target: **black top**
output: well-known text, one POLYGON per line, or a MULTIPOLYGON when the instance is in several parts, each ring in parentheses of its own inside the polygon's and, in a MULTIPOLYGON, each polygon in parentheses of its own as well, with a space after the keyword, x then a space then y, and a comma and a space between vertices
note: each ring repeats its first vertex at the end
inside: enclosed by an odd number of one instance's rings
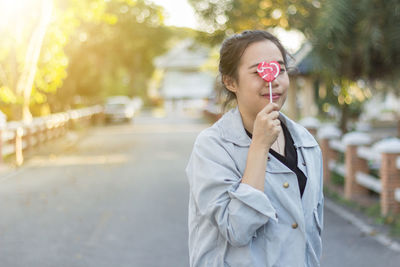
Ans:
MULTIPOLYGON (((289 131, 283 122, 281 124, 285 139, 285 156, 283 156, 274 150, 270 148, 270 153, 296 174, 298 182, 301 197, 303 195, 307 180, 307 178, 301 170, 297 167, 298 161, 296 147, 294 146, 294 142, 291 136, 289 131)), ((252 134, 245 129, 248 136, 252 139, 252 134)))

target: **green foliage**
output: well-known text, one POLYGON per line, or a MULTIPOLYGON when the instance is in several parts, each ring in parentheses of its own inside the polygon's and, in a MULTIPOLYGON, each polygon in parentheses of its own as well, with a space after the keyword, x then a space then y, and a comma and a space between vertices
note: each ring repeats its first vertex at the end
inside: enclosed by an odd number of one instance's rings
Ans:
POLYGON ((398 92, 400 81, 399 77, 400 71, 400 21, 400 2, 396 0, 385 1, 369 0, 356 1, 338 0, 324 0, 315 28, 312 33, 311 38, 314 48, 312 53, 314 65, 314 71, 331 91, 331 96, 322 100, 323 104, 328 103, 341 109, 340 126, 343 132, 347 131, 347 120, 353 115, 356 119, 361 111, 362 103, 371 96, 371 89, 377 81, 385 84, 385 90, 393 89, 398 92), (331 97, 333 92, 335 96, 331 97))
POLYGON ((203 20, 203 28, 208 34, 200 35, 200 39, 207 40, 212 44, 216 44, 225 38, 226 34, 230 34, 248 29, 264 29, 278 26, 287 29, 294 28, 303 31, 306 35, 310 32, 315 20, 317 12, 319 12, 321 1, 276 0, 224 0, 220 1, 208 0, 188 0, 203 20))
POLYGON ((329 78, 346 79, 352 81, 362 78, 371 79, 394 78, 398 79, 400 57, 400 2, 396 0, 383 1, 375 0, 350 1, 346 0, 322 0, 318 1, 300 0, 224 0, 220 1, 208 0, 188 0, 202 19, 207 33, 202 37, 210 42, 219 42, 227 35, 247 29, 280 27, 287 29, 296 29, 301 31, 313 42, 316 68, 313 70, 319 74, 329 75, 329 78))
POLYGON ((391 79, 396 77, 400 70, 399 66, 400 62, 400 13, 400 3, 398 0, 382 1, 372 0, 354 1, 340 0, 330 1, 326 0, 323 5, 324 7, 318 17, 318 22, 312 35, 313 39, 314 51, 316 66, 316 71, 330 76, 354 81, 361 78, 369 80, 381 79, 391 79))
MULTIPOLYGON (((40 55, 30 98, 31 110, 33 114, 38 115, 65 110, 74 106, 101 102, 104 96, 119 94, 145 96, 147 83, 153 71, 153 58, 165 51, 170 31, 163 26, 163 10, 159 7, 144 0, 54 0, 54 6, 52 16, 52 21, 46 30, 46 34, 40 49, 40 55)), ((8 16, 5 10, 0 11, 0 32, 2 39, 0 46, 0 108, 8 114, 10 119, 20 119, 23 95, 15 90, 25 64, 25 59, 28 52, 28 44, 33 32, 38 25, 41 0, 22 0, 27 5, 16 9, 17 13, 8 16), (2 20, 7 21, 7 27, 3 27, 2 20)))
POLYGON ((345 132, 348 118, 356 117, 360 114, 363 102, 372 95, 370 90, 377 81, 384 83, 384 90, 392 90, 400 94, 400 0, 383 1, 379 0, 362 0, 358 1, 338 0, 321 0, 317 1, 301 0, 224 0, 220 1, 208 0, 189 0, 197 13, 203 20, 206 33, 200 35, 199 39, 212 45, 219 44, 227 35, 247 29, 270 29, 278 26, 282 28, 300 30, 313 45, 311 75, 315 76, 321 84, 326 84, 326 92, 320 95, 319 104, 322 110, 326 112, 331 107, 335 107, 340 110, 341 129, 345 132))
POLYGON ((56 96, 52 103, 53 109, 64 109, 76 103, 76 95, 82 96, 79 100, 86 103, 99 102, 105 96, 121 94, 132 96, 140 96, 145 97, 148 80, 153 72, 153 58, 165 51, 165 44, 169 37, 169 30, 162 25, 163 21, 162 10, 157 6, 141 1, 109 1, 105 10, 109 18, 115 18, 115 20, 108 19, 107 23, 90 21, 81 24, 73 34, 66 48, 66 52, 69 59, 69 63, 67 71, 68 75, 62 87, 58 91, 56 96))
POLYGON ((393 225, 391 229, 391 233, 393 236, 400 237, 400 215, 397 215, 393 221, 392 224, 393 225))
MULTIPOLYGON (((45 30, 46 33, 41 47, 34 47, 40 50, 40 56, 36 66, 34 81, 28 100, 34 113, 38 115, 49 112, 46 107, 49 94, 54 94, 61 85, 67 75, 66 70, 68 62, 64 49, 73 30, 83 21, 100 21, 104 12, 105 2, 101 0, 82 1, 74 0, 54 0, 54 7, 52 10, 52 19, 49 25, 45 30)), ((21 5, 2 3, 4 8, 0 11, 2 19, 6 17, 7 21, 6 27, 1 27, 4 24, 0 23, 0 34, 2 35, 2 43, 0 43, 0 86, 3 90, 0 94, 0 103, 2 107, 8 114, 10 119, 21 119, 21 111, 23 99, 26 98, 23 92, 17 90, 17 84, 22 74, 22 70, 30 63, 26 60, 29 54, 34 52, 28 46, 35 30, 39 27, 39 24, 42 5, 42 1, 36 0, 25 0, 21 5)))
POLYGON ((344 184, 344 177, 341 175, 335 172, 331 172, 331 178, 332 184, 336 185, 340 185, 343 186, 344 184))
POLYGON ((11 89, 5 86, 1 86, 3 87, 0 87, 0 101, 4 103, 9 104, 16 103, 17 101, 17 99, 15 95, 11 89))

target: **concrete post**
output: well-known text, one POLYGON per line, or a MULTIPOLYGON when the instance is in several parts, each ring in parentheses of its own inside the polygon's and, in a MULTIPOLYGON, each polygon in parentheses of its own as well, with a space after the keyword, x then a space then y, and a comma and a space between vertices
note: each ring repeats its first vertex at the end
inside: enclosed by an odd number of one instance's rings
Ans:
POLYGON ((330 140, 339 138, 341 135, 341 131, 336 127, 332 125, 328 125, 319 129, 318 133, 317 134, 321 149, 322 153, 323 161, 323 166, 324 184, 329 186, 331 183, 331 178, 329 164, 330 160, 336 159, 337 157, 336 153, 331 149, 329 144, 330 140))

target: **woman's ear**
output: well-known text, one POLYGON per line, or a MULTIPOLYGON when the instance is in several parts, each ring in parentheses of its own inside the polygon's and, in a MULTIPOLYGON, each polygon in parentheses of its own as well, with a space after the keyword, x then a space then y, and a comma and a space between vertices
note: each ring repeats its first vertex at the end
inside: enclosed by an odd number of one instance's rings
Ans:
POLYGON ((237 89, 237 85, 235 79, 229 76, 225 75, 224 74, 222 79, 225 86, 229 91, 236 93, 237 89))

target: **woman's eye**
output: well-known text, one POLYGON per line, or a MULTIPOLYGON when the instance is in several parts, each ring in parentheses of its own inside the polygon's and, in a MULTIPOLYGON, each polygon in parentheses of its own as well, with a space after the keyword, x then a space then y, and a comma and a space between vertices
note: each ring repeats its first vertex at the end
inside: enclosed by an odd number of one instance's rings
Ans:
POLYGON ((280 69, 280 73, 283 73, 287 70, 284 69, 280 69))

